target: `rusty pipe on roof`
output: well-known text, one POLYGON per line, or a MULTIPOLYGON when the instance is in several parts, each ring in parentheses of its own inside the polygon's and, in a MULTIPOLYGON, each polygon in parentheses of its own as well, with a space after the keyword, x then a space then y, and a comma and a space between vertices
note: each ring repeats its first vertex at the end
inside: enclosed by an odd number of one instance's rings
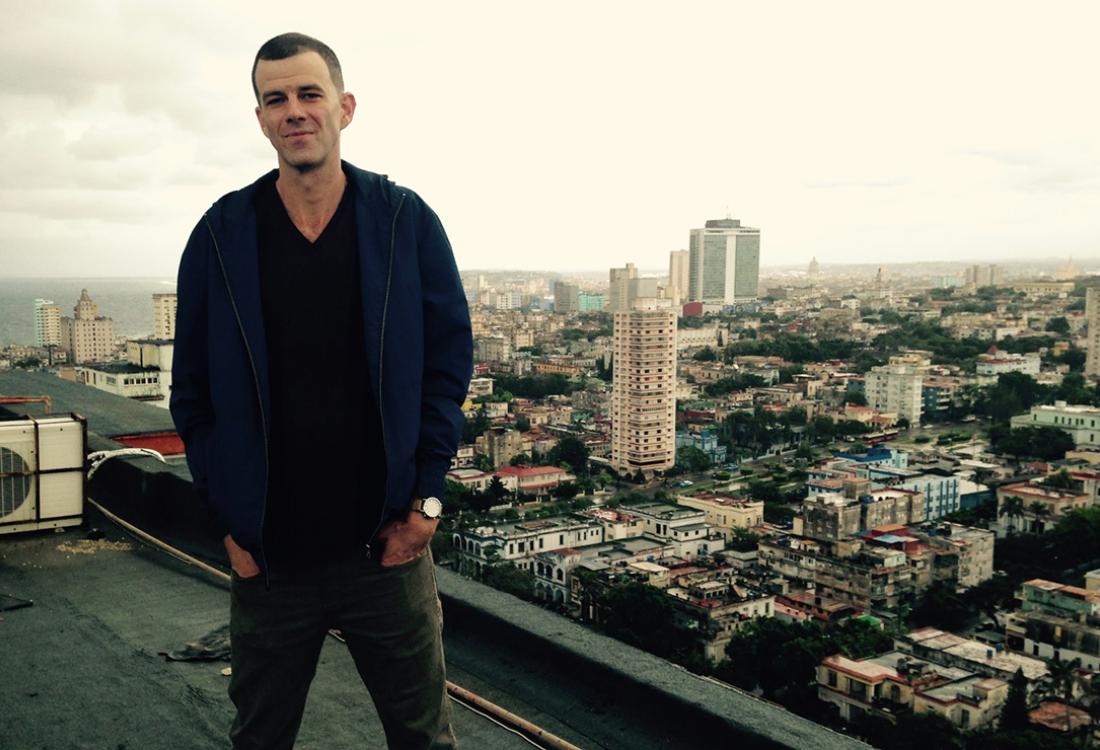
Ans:
POLYGON ((0 396, 0 405, 6 404, 44 403, 44 411, 46 415, 52 415, 52 402, 51 397, 47 395, 41 396, 0 396))
POLYGON ((471 705, 493 716, 530 737, 549 750, 581 750, 583 749, 545 730, 515 714, 460 686, 448 681, 447 688, 452 697, 460 701, 471 705))

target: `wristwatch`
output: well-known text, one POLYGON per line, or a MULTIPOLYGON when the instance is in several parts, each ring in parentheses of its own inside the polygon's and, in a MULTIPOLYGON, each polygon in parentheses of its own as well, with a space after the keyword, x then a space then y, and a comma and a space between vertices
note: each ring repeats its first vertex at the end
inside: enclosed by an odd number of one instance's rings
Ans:
POLYGON ((410 506, 411 511, 419 512, 426 518, 430 520, 438 519, 441 516, 443 507, 441 501, 436 497, 427 497, 413 500, 410 506))

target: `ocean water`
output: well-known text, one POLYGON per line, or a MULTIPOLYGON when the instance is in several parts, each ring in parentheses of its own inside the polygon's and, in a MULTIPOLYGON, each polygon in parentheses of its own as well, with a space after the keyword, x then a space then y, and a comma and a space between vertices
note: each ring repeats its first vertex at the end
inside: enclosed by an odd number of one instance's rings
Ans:
POLYGON ((15 344, 31 345, 35 344, 34 313, 34 302, 38 297, 51 300, 60 306, 62 316, 70 317, 83 289, 87 289, 92 300, 97 303, 100 315, 114 319, 114 334, 135 337, 152 334, 152 293, 175 291, 175 280, 170 278, 81 278, 8 279, 0 278, 0 346, 15 344))

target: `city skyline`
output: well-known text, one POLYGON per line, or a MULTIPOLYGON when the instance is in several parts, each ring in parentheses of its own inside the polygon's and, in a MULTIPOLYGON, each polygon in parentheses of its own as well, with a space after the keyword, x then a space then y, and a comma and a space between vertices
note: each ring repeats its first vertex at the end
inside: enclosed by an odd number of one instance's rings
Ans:
POLYGON ((1087 3, 1066 3, 1036 16, 989 4, 929 6, 912 18, 867 2, 832 8, 803 5, 792 24, 789 10, 707 3, 669 14, 625 4, 556 6, 551 15, 494 3, 461 10, 436 3, 301 19, 298 9, 268 4, 166 8, 105 1, 23 9, 13 20, 12 44, 0 52, 11 82, 2 95, 11 114, 0 122, 9 146, 10 166, 0 184, 7 216, 0 231, 0 273, 5 277, 173 276, 186 236, 210 201, 273 168, 274 158, 254 123, 247 74, 256 46, 275 34, 294 27, 330 42, 342 58, 348 87, 360 100, 359 114, 344 136, 344 157, 417 188, 446 221, 460 268, 545 268, 547 257, 560 269, 588 271, 634 262, 642 269, 667 267, 668 252, 687 248, 689 230, 708 218, 731 214, 764 231, 760 266, 854 263, 909 259, 991 261, 1100 256, 1100 232, 1092 218, 1100 183, 1099 106, 1086 92, 1099 55, 1089 37, 1100 11, 1087 3))

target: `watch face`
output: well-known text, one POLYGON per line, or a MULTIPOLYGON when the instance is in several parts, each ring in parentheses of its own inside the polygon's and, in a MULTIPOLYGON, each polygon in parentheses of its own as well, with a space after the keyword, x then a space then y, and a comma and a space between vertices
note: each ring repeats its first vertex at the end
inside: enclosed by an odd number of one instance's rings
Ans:
POLYGON ((440 516, 442 512, 442 504, 438 498, 432 497, 428 497, 423 500, 422 507, 422 511, 424 515, 430 518, 436 518, 440 516))

